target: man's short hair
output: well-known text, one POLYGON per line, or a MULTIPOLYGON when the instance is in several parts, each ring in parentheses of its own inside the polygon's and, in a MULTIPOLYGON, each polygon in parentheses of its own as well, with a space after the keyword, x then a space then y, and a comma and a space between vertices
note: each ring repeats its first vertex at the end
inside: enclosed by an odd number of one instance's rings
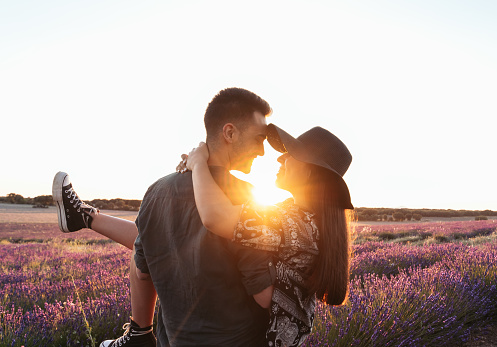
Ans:
POLYGON ((269 116, 272 110, 267 101, 255 94, 247 90, 240 88, 228 88, 219 92, 210 102, 205 112, 204 118, 204 122, 207 134, 207 142, 220 132, 226 123, 233 123, 235 126, 243 128, 247 120, 252 120, 253 113, 257 111, 265 116, 269 116))

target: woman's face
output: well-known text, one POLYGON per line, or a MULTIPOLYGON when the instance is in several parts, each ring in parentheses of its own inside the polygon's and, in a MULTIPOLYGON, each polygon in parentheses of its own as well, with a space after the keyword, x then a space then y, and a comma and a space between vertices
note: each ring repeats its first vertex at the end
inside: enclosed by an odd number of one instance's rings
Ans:
POLYGON ((277 174, 276 183, 277 187, 285 190, 292 191, 292 190, 306 185, 310 176, 310 165, 303 162, 297 160, 287 153, 285 153, 277 159, 281 166, 277 174))

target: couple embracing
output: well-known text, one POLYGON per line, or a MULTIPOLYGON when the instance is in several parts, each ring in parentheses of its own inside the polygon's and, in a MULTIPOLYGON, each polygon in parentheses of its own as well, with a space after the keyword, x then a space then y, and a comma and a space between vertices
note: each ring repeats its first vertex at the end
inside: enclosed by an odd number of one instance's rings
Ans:
POLYGON ((350 240, 348 210, 353 208, 347 186, 342 177, 349 167, 352 157, 346 146, 334 135, 321 127, 315 127, 295 138, 273 124, 267 125, 266 118, 272 113, 269 104, 254 93, 240 88, 227 88, 218 93, 208 105, 204 118, 207 135, 206 141, 183 158, 176 172, 160 179, 150 186, 144 197, 135 223, 107 215, 82 201, 75 192, 67 174, 60 171, 54 178, 53 195, 57 207, 60 229, 66 233, 89 228, 133 250, 130 268, 130 279, 132 316, 123 336, 115 340, 105 340, 100 346, 271 346, 300 346, 312 330, 316 300, 332 305, 340 305, 346 300, 349 280, 350 240), (267 139, 273 148, 282 153, 278 160, 281 165, 275 185, 290 192, 294 197, 274 206, 259 206, 252 201, 250 184, 233 177, 228 170, 250 171, 253 159, 264 154, 263 142, 267 139), (160 301, 155 338, 152 326, 156 299, 160 301))

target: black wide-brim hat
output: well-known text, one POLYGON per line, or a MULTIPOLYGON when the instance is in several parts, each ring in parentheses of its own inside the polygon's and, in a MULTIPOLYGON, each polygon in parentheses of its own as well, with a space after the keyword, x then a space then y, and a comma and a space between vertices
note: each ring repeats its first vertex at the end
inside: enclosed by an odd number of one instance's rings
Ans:
POLYGON ((299 137, 295 138, 280 128, 273 124, 269 124, 267 130, 267 139, 270 145, 276 150, 282 153, 288 153, 297 160, 321 167, 329 171, 333 186, 341 206, 345 209, 353 209, 349 190, 343 178, 344 175, 348 169, 352 160, 352 155, 341 140, 326 129, 319 127, 315 127, 303 133, 299 137))

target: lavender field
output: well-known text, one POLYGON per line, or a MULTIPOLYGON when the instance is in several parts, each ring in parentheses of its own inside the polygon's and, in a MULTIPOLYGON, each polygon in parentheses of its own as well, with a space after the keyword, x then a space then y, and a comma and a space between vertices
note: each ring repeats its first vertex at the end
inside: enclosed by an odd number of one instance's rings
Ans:
MULTIPOLYGON (((319 305, 316 315, 315 328, 304 346, 468 346, 479 345, 478 340, 485 340, 485 328, 495 326, 497 318, 497 220, 485 221, 473 221, 357 226, 353 250, 349 303, 341 307, 327 307, 319 305)), ((70 234, 71 240, 60 238, 56 225, 48 224, 38 228, 43 231, 44 238, 34 240, 32 231, 28 242, 7 237, 0 232, 0 346, 97 346, 102 339, 122 334, 122 325, 128 321, 130 313, 128 272, 129 262, 129 251, 123 247, 98 238, 92 239, 90 233, 70 234)), ((0 223, 0 229, 12 231, 16 227, 11 223, 0 223)), ((21 227, 27 230, 38 224, 26 224, 21 227)))

